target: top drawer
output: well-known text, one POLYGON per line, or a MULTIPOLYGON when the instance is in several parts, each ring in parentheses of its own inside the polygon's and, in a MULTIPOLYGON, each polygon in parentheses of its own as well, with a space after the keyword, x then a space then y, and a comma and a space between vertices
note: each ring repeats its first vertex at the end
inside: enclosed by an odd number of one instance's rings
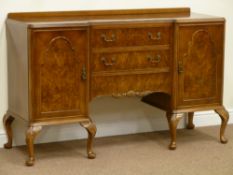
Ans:
POLYGON ((143 27, 143 24, 140 24, 140 27, 127 27, 121 28, 123 27, 100 28, 100 27, 92 29, 92 35, 91 39, 92 47, 96 48, 111 47, 116 47, 133 46, 154 45, 163 45, 170 44, 171 38, 171 26, 169 25, 164 26, 148 27, 143 27))

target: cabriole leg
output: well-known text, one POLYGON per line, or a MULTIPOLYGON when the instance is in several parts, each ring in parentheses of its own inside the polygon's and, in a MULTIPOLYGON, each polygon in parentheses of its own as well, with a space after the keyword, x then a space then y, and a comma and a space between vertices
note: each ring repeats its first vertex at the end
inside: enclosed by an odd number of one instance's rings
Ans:
POLYGON ((186 128, 189 129, 194 129, 195 127, 195 125, 193 123, 194 112, 189 112, 188 115, 188 122, 186 128))
POLYGON ((26 165, 29 166, 33 166, 35 161, 34 146, 34 140, 37 135, 38 135, 42 128, 41 126, 30 126, 27 131, 26 134, 26 141, 28 149, 29 157, 27 161, 26 160, 26 165))
POLYGON ((167 118, 170 130, 171 140, 171 142, 169 146, 169 149, 174 150, 176 149, 176 132, 177 126, 180 120, 183 116, 183 114, 181 113, 167 113, 167 118))
POLYGON ((88 157, 89 159, 93 159, 97 156, 96 155, 93 150, 93 143, 96 132, 96 128, 95 124, 91 121, 86 121, 88 122, 84 122, 80 123, 82 127, 83 127, 87 130, 88 134, 87 147, 87 151, 88 157))
POLYGON ((10 116, 12 115, 5 114, 3 118, 3 124, 6 132, 7 138, 7 143, 4 144, 4 148, 8 149, 12 148, 12 139, 13 135, 11 126, 13 121, 14 121, 14 117, 10 116))
POLYGON ((221 143, 225 143, 223 144, 227 143, 227 140, 224 135, 228 120, 229 120, 229 115, 227 111, 226 111, 224 107, 217 109, 215 109, 215 112, 220 116, 221 120, 220 136, 220 138, 221 143))

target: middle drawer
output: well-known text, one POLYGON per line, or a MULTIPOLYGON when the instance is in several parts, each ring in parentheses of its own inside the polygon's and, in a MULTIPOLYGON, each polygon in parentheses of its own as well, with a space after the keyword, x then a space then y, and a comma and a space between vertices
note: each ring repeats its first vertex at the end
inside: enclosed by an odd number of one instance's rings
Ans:
POLYGON ((169 65, 170 61, 169 60, 170 56, 169 54, 169 50, 151 50, 147 51, 134 51, 110 53, 93 53, 91 61, 91 70, 95 72, 102 71, 110 71, 129 70, 141 69, 150 68, 165 68, 170 67, 169 65))

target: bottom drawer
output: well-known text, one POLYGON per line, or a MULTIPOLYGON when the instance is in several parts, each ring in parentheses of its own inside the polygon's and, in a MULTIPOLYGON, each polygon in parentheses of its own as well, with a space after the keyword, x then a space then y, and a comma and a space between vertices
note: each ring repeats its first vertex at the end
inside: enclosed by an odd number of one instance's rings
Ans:
POLYGON ((149 74, 131 75, 124 75, 102 76, 92 76, 91 83, 91 96, 92 98, 98 96, 106 95, 115 96, 123 96, 129 92, 132 94, 135 93, 135 95, 144 92, 148 91, 159 92, 165 92, 170 93, 171 91, 171 77, 169 73, 147 73, 149 74))

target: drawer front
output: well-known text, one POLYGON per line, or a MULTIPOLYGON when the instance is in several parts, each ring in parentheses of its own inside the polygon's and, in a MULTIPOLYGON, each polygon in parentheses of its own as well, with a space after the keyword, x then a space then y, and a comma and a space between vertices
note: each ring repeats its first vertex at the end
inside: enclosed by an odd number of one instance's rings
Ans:
POLYGON ((118 47, 131 46, 152 45, 158 45, 156 44, 162 45, 169 44, 171 39, 171 27, 169 26, 157 27, 135 28, 113 28, 97 29, 93 29, 92 32, 92 47, 96 48, 107 47, 118 47))
POLYGON ((169 67, 170 62, 169 58, 170 58, 169 54, 169 50, 159 50, 155 51, 143 51, 131 52, 111 53, 101 53, 93 54, 92 58, 92 62, 91 67, 92 65, 92 71, 108 71, 123 70, 127 70, 153 68, 165 68, 169 67))
POLYGON ((171 77, 170 73, 147 73, 149 74, 128 75, 124 75, 102 76, 92 76, 91 81, 91 94, 92 98, 102 95, 107 95, 120 96, 132 92, 136 94, 149 91, 150 92, 165 92, 170 93, 171 91, 171 77))

